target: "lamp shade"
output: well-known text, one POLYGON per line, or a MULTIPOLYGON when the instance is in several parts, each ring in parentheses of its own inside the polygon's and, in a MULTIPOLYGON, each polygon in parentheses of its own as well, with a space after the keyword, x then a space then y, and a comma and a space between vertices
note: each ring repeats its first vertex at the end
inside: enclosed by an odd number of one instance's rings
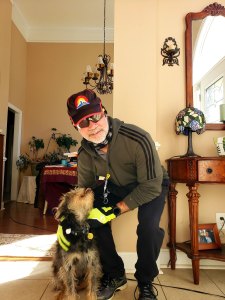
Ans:
POLYGON ((203 133, 205 131, 205 127, 206 123, 205 117, 202 111, 196 108, 192 107, 188 107, 180 111, 176 117, 175 124, 175 128, 176 134, 183 134, 188 136, 189 132, 189 131, 198 133, 199 134, 203 133))
POLYGON ((188 137, 188 148, 186 154, 180 157, 193 156, 198 156, 193 152, 192 143, 192 132, 197 132, 195 133, 200 134, 204 132, 206 123, 205 118, 203 112, 196 108, 192 107, 188 107, 180 111, 176 117, 175 124, 175 128, 176 134, 183 134, 188 137))

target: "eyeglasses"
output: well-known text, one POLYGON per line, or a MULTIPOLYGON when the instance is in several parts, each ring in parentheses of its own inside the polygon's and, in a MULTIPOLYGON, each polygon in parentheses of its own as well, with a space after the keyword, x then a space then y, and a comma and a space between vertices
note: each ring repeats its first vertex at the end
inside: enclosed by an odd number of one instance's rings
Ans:
POLYGON ((95 114, 83 120, 78 124, 76 126, 78 129, 85 128, 89 126, 90 122, 91 121, 95 123, 99 122, 102 118, 104 115, 103 111, 102 113, 95 114))

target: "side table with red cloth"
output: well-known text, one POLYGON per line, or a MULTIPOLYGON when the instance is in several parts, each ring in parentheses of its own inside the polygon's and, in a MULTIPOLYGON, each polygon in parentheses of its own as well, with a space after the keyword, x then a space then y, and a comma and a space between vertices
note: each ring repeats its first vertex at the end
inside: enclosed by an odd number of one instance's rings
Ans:
POLYGON ((48 213, 52 213, 52 208, 56 207, 58 206, 60 197, 65 193, 72 189, 77 183, 77 169, 74 167, 61 167, 47 166, 43 168, 42 172, 41 181, 42 189, 44 194, 45 202, 45 206, 44 213, 46 212, 46 208, 48 213))

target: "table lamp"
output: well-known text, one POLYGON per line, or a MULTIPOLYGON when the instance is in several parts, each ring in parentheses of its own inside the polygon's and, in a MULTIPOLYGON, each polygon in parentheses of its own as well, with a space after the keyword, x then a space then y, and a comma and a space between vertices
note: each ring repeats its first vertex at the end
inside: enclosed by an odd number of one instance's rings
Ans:
POLYGON ((187 107, 180 111, 176 117, 175 126, 176 134, 183 134, 187 136, 188 136, 188 146, 187 153, 180 157, 193 156, 198 156, 193 152, 192 143, 192 132, 196 132, 198 134, 202 134, 205 130, 205 123, 206 125, 205 117, 203 113, 203 112, 196 108, 192 107, 187 107))

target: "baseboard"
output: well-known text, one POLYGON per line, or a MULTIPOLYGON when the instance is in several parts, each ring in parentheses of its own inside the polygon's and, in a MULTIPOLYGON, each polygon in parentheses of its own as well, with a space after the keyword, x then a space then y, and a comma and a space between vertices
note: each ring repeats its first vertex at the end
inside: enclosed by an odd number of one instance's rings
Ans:
MULTIPOLYGON (((137 254, 134 252, 119 252, 119 254, 123 260, 126 272, 127 273, 131 273, 132 275, 135 271, 135 264, 137 260, 137 254)), ((158 258, 157 263, 160 274, 162 274, 162 271, 160 269, 160 256, 159 259, 158 258)))
MULTIPOLYGON (((124 262, 126 273, 134 273, 135 271, 135 265, 137 258, 137 254, 134 252, 120 252, 119 254, 123 260, 124 262)), ((161 274, 163 273, 161 269, 166 268, 170 268, 169 263, 170 258, 169 253, 169 249, 161 249, 159 257, 157 261, 157 264, 161 274)), ((201 259, 200 262, 200 268, 203 269, 225 269, 225 262, 214 260, 201 259)), ((176 268, 192 268, 191 260, 190 260, 184 252, 177 250, 176 254, 177 254, 176 268)))

